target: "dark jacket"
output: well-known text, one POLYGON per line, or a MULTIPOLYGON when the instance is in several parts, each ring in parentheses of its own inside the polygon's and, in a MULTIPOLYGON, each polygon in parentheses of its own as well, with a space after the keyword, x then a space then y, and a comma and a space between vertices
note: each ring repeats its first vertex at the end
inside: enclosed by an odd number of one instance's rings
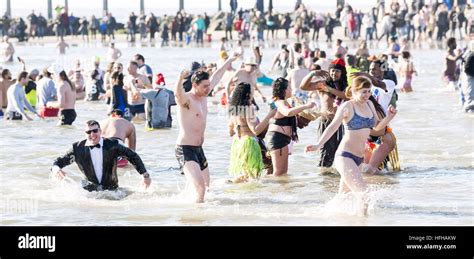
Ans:
POLYGON ((140 157, 132 150, 120 144, 115 140, 103 138, 103 173, 100 185, 96 176, 90 154, 90 148, 85 146, 86 140, 79 141, 73 144, 71 149, 63 156, 58 158, 54 161, 54 165, 62 168, 76 162, 80 170, 85 176, 88 182, 82 187, 88 191, 101 190, 113 190, 118 188, 117 165, 117 158, 121 156, 125 157, 135 168, 140 174, 146 173, 146 169, 140 157))

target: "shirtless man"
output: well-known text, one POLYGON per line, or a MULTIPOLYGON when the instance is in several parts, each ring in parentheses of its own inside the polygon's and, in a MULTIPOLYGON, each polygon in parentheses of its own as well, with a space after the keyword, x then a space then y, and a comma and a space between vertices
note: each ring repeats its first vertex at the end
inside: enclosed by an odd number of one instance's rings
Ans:
POLYGON ((58 66, 54 65, 48 69, 48 72, 53 73, 56 79, 55 83, 57 87, 58 95, 58 101, 53 103, 50 102, 52 107, 60 109, 60 119, 57 125, 71 125, 75 120, 77 116, 75 110, 76 94, 76 90, 75 88, 67 76, 66 72, 58 66))
POLYGON ((70 78, 70 79, 73 83, 75 87, 76 93, 76 100, 83 100, 85 97, 85 82, 84 77, 81 73, 81 70, 76 70, 70 78))
POLYGON ((292 96, 296 97, 304 103, 305 103, 308 98, 308 94, 307 92, 300 89, 300 85, 304 77, 310 73, 310 70, 305 67, 304 64, 304 58, 300 56, 297 60, 297 68, 291 70, 288 74, 287 79, 291 88, 292 92, 292 96))
MULTIPOLYGON (((347 100, 347 98, 344 91, 347 85, 345 67, 340 64, 335 64, 331 63, 329 70, 329 73, 321 70, 317 71, 313 71, 303 78, 300 88, 306 91, 317 91, 321 102, 321 107, 320 111, 322 115, 319 122, 318 131, 320 137, 324 131, 332 122, 339 105, 343 100, 347 100), (315 76, 320 78, 312 78, 315 76)), ((330 138, 321 149, 320 156, 320 160, 318 165, 323 173, 331 171, 330 167, 333 165, 335 154, 343 135, 342 125, 330 138)))
POLYGON ((238 58, 238 54, 231 57, 223 65, 216 70, 210 79, 208 72, 198 71, 191 78, 192 84, 192 88, 189 92, 185 92, 183 85, 183 81, 188 77, 189 71, 182 71, 175 86, 175 95, 178 106, 177 111, 180 129, 175 148, 176 156, 181 167, 182 167, 187 180, 187 184, 193 184, 197 196, 195 201, 199 203, 204 202, 204 197, 207 186, 208 189, 210 179, 208 165, 202 147, 204 140, 204 132, 206 127, 207 111, 207 97, 209 93, 218 83, 225 72, 225 68, 238 58))
POLYGON ((66 48, 69 48, 69 45, 65 42, 63 37, 61 37, 60 41, 57 43, 56 48, 58 48, 61 55, 66 54, 66 48))
POLYGON ((304 57, 303 51, 303 47, 302 43, 298 42, 295 42, 292 47, 291 45, 289 48, 289 68, 291 69, 295 68, 296 62, 298 57, 304 57))
POLYGON ((141 119, 145 120, 145 100, 140 94, 140 90, 145 89, 151 89, 152 85, 149 80, 147 76, 138 73, 138 64, 134 61, 130 61, 128 68, 129 75, 126 76, 124 80, 124 87, 127 91, 127 99, 130 106, 130 111, 132 118, 136 115, 141 119))
POLYGON ((263 102, 267 102, 265 97, 257 85, 257 75, 258 65, 254 57, 250 57, 245 60, 244 64, 244 68, 237 70, 227 84, 226 88, 227 102, 228 103, 230 102, 230 98, 232 95, 234 87, 238 84, 243 82, 248 83, 252 86, 252 96, 256 90, 262 98, 263 102))
POLYGON ((10 41, 9 43, 9 38, 8 36, 4 36, 4 42, 3 46, 4 58, 3 57, 4 62, 13 62, 13 56, 15 52, 15 50, 12 43, 10 41))
POLYGON ((122 56, 122 52, 119 49, 115 48, 115 43, 111 42, 113 43, 110 43, 110 49, 109 47, 107 55, 110 62, 115 62, 122 56))
POLYGON ((100 122, 100 128, 102 129, 102 133, 103 137, 111 139, 115 139, 119 141, 119 143, 124 144, 131 149, 135 151, 136 147, 136 133, 134 125, 130 122, 122 118, 123 115, 121 110, 116 109, 111 112, 110 117, 100 122))
POLYGON ((16 82, 13 78, 12 80, 12 75, 10 71, 8 69, 4 69, 1 74, 0 85, 0 115, 4 114, 3 113, 3 110, 1 110, 6 108, 8 103, 7 95, 7 91, 11 85, 12 85, 16 82))

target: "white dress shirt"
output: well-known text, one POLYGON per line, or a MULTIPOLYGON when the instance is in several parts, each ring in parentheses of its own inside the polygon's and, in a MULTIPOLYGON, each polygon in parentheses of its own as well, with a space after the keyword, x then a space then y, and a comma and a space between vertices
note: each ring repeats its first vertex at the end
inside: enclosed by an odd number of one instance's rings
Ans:
MULTIPOLYGON (((100 148, 94 147, 96 148, 90 149, 90 151, 91 159, 98 182, 100 185, 103 173, 103 149, 102 151, 103 143, 103 138, 99 141, 100 147, 100 148)), ((90 143, 86 142, 85 146, 90 147, 88 146, 92 146, 92 143, 90 143)))

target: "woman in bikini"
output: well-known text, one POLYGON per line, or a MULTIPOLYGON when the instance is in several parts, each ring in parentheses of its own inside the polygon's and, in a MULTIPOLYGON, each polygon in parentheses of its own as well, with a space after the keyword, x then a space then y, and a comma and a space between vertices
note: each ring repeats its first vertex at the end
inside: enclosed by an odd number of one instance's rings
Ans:
POLYGON ((411 57, 410 52, 406 51, 402 51, 402 60, 400 63, 399 70, 400 76, 401 74, 403 84, 400 90, 405 93, 413 91, 411 83, 412 83, 412 80, 413 74, 417 75, 416 69, 414 67, 413 62, 410 57, 411 57))
POLYGON ((267 135, 268 141, 267 145, 271 155, 273 167, 273 175, 276 176, 287 174, 288 168, 288 156, 291 152, 288 145, 293 141, 298 141, 297 130, 297 122, 296 115, 304 110, 313 108, 316 105, 312 102, 298 107, 293 107, 288 103, 287 99, 291 97, 292 93, 291 87, 289 85, 287 80, 283 78, 277 78, 273 84, 273 99, 277 111, 274 117, 274 121, 269 126, 267 135))
POLYGON ((341 177, 339 189, 339 193, 346 193, 350 192, 357 193, 364 193, 367 187, 362 177, 361 171, 359 167, 363 160, 365 147, 365 143, 369 136, 371 129, 378 130, 383 130, 396 114, 397 110, 390 105, 388 109, 388 114, 384 119, 380 120, 376 112, 373 104, 369 101, 372 85, 370 79, 364 76, 354 78, 352 86, 347 88, 346 95, 352 99, 344 103, 338 109, 332 122, 324 132, 316 145, 307 145, 304 151, 308 152, 318 150, 333 134, 343 122, 345 129, 345 133, 336 153, 335 166, 341 177))
POLYGON ((234 89, 229 108, 229 112, 230 118, 228 126, 230 135, 233 136, 233 143, 231 149, 231 156, 230 160, 229 173, 236 178, 232 181, 235 183, 246 181, 249 179, 259 179, 262 175, 264 167, 261 150, 257 137, 261 133, 267 128, 270 119, 275 115, 276 111, 272 109, 263 120, 259 123, 254 106, 252 104, 252 98, 251 85, 247 83, 242 82, 234 89))

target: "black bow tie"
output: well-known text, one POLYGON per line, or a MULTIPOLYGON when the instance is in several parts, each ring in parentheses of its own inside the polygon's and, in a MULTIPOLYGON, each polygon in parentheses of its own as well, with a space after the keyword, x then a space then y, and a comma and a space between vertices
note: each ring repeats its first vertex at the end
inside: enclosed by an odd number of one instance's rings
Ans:
POLYGON ((101 146, 98 142, 98 144, 91 146, 88 147, 91 149, 91 150, 96 147, 97 148, 99 148, 99 150, 101 146))

